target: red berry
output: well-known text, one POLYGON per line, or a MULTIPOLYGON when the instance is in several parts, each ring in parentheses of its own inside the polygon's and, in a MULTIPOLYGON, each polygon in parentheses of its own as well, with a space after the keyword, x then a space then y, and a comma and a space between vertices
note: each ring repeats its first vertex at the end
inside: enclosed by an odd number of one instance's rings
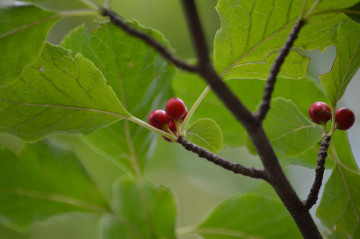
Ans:
POLYGON ((163 129, 163 126, 170 123, 170 120, 165 111, 161 110, 155 110, 151 112, 148 118, 149 124, 159 129, 163 129))
POLYGON ((175 120, 177 120, 181 118, 185 115, 186 109, 186 107, 183 101, 180 99, 176 97, 172 98, 167 102, 165 109, 166 111, 166 113, 170 119, 175 120))
POLYGON ((355 121, 355 117, 353 112, 347 108, 341 107, 343 108, 338 108, 335 112, 335 121, 337 124, 337 129, 342 130, 346 130, 350 128, 351 128, 355 121))
POLYGON ((330 108, 326 103, 322 102, 316 102, 312 104, 309 109, 309 115, 313 122, 317 123, 318 124, 326 123, 327 121, 331 119, 331 112, 330 108))
POLYGON ((188 113, 186 106, 185 107, 185 113, 181 118, 183 121, 185 119, 188 113))

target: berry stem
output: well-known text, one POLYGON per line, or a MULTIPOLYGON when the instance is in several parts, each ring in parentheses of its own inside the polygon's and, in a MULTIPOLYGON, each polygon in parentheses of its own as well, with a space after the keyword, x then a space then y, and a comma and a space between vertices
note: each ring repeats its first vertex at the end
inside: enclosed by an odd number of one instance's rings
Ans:
POLYGON ((131 121, 148 129, 156 133, 166 137, 174 141, 177 141, 177 137, 173 134, 171 134, 167 132, 156 128, 147 123, 146 122, 139 119, 133 116, 129 116, 131 117, 127 117, 124 119, 131 121))
POLYGON ((184 134, 185 130, 186 127, 189 122, 189 121, 196 110, 200 104, 209 92, 210 91, 210 87, 208 85, 203 91, 201 94, 197 99, 188 112, 188 113, 184 120, 181 128, 179 134, 182 135, 184 134))
POLYGON ((330 133, 327 135, 331 136, 332 136, 332 135, 336 129, 335 114, 336 109, 336 105, 334 105, 331 110, 332 119, 331 120, 331 126, 330 133))

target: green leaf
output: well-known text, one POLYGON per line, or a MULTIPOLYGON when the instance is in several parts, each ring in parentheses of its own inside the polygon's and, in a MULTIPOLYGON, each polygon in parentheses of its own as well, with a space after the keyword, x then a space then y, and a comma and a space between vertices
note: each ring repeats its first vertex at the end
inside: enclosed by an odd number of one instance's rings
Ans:
POLYGON ((0 225, 0 238, 9 239, 30 239, 30 233, 23 233, 17 232, 6 227, 0 225))
POLYGON ((332 136, 331 142, 335 146, 329 150, 329 157, 333 162, 337 163, 341 162, 342 165, 347 168, 357 171, 358 167, 356 161, 352 152, 351 146, 346 131, 344 131, 336 130, 332 136))
POLYGON ((210 151, 214 153, 218 153, 222 148, 223 140, 221 129, 220 127, 214 120, 205 118, 206 119, 200 119, 193 123, 190 127, 186 132, 186 138, 191 142, 210 151))
POLYGON ((341 22, 340 26, 337 30, 336 47, 337 45, 337 56, 330 72, 320 76, 321 83, 327 94, 332 104, 334 107, 343 95, 345 91, 347 86, 357 71, 360 65, 360 25, 353 21, 348 19, 341 22))
MULTIPOLYGON (((283 44, 284 44, 291 29, 296 22, 301 9, 302 1, 298 0, 290 1, 285 0, 279 1, 271 0, 273 1, 224 0, 220 0, 217 7, 220 17, 220 22, 221 26, 215 37, 214 48, 214 60, 217 71, 220 72, 224 79, 235 78, 243 78, 248 79, 252 78, 261 79, 266 79, 273 63, 283 44)), ((297 79, 306 77, 306 71, 308 59, 295 51, 291 51, 281 69, 279 77, 291 79, 297 79)))
POLYGON ((114 185, 114 190, 113 211, 119 216, 119 220, 114 220, 114 218, 108 216, 104 218, 103 227, 103 234, 104 238, 113 239, 130 239, 135 238, 139 239, 158 238, 175 239, 175 227, 176 207, 172 193, 164 187, 156 187, 147 181, 139 184, 127 178, 124 179, 120 180, 114 185))
POLYGON ((359 171, 352 171, 340 165, 338 165, 333 171, 331 176, 325 186, 324 192, 319 206, 317 211, 317 215, 321 221, 330 231, 337 230, 347 235, 347 238, 358 238, 354 235, 360 235, 360 200, 359 202, 360 194, 360 176, 359 171))
POLYGON ((302 238, 299 231, 285 207, 278 201, 259 196, 246 195, 234 197, 226 201, 217 207, 211 214, 195 231, 201 235, 206 239, 215 239, 258 238, 302 238))
POLYGON ((321 128, 320 128, 311 122, 303 115, 292 101, 281 98, 274 98, 271 103, 271 108, 264 122, 264 128, 271 142, 278 154, 289 156, 299 155, 311 148, 320 141, 322 133, 321 128))
POLYGON ((2 116, 0 119, 0 132, 8 133, 25 140, 36 140, 52 133, 68 132, 69 133, 89 133, 97 129, 110 124, 124 117, 130 116, 122 106, 110 87, 106 85, 104 78, 100 71, 88 60, 78 53, 73 59, 68 51, 62 48, 46 44, 39 60, 33 65, 25 68, 19 80, 14 84, 6 88, 0 88, 0 112, 2 116))
POLYGON ((36 60, 41 51, 45 39, 49 30, 55 22, 59 19, 59 15, 36 8, 32 6, 24 6, 22 7, 15 7, 3 9, 0 8, 0 86, 6 85, 18 79, 24 67, 36 60))
POLYGON ((0 213, 3 223, 19 229, 29 226, 38 221, 42 221, 56 214, 62 214, 76 211, 87 212, 105 213, 109 211, 107 204, 105 203, 96 186, 73 153, 45 142, 41 142, 33 145, 28 145, 17 155, 6 149, 0 150, 0 213))
MULTIPOLYGON (((317 144, 310 148, 309 148, 303 153, 299 155, 291 156, 285 156, 279 155, 280 162, 284 165, 290 165, 288 164, 294 165, 298 165, 309 168, 314 169, 316 168, 317 164, 318 157, 318 153, 320 148, 320 142, 317 143, 317 144)), ((328 152, 328 156, 326 159, 325 163, 325 167, 326 169, 330 169, 334 168, 335 162, 336 161, 332 160, 332 155, 330 149, 328 152)))
POLYGON ((113 197, 113 183, 125 174, 118 162, 113 160, 109 160, 109 158, 98 152, 91 147, 91 145, 86 144, 82 139, 81 141, 81 136, 73 135, 56 135, 49 138, 57 144, 62 145, 72 150, 84 167, 93 180, 96 184, 98 189, 110 205, 113 197))
MULTIPOLYGON (((92 61, 103 72, 108 84, 110 85, 127 110, 137 117, 145 121, 152 110, 165 107, 165 101, 172 97, 171 82, 174 72, 174 68, 170 65, 155 51, 140 40, 130 36, 110 23, 106 23, 98 26, 96 31, 90 33, 86 28, 82 26, 75 29, 69 33, 62 43, 63 46, 70 49, 74 52, 79 52, 92 61)), ((151 149, 156 144, 155 135, 141 126, 125 121, 121 121, 113 125, 88 136, 82 139, 107 157, 120 163, 124 169, 135 174, 136 167, 143 169, 151 155, 151 149)), ((130 22, 132 26, 147 33, 167 46, 166 41, 161 34, 153 30, 139 26, 136 22, 130 22)))

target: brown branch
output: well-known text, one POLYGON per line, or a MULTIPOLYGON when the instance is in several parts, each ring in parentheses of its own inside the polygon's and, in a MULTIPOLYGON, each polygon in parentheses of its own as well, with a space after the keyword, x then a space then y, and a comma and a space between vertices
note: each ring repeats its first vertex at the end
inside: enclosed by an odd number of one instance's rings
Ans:
POLYGON ((215 93, 223 102, 226 106, 232 113, 245 127, 247 126, 258 125, 256 118, 252 114, 230 89, 224 82, 216 72, 213 67, 209 57, 209 53, 203 30, 198 14, 196 7, 193 0, 182 0, 184 12, 185 12, 188 23, 188 27, 190 31, 191 35, 191 39, 193 43, 196 53, 198 59, 198 63, 199 73, 205 80, 210 86, 215 93))
POLYGON ((268 76, 263 95, 262 100, 260 104, 259 110, 256 115, 257 119, 261 121, 265 119, 266 115, 270 108, 270 104, 272 93, 273 92, 277 77, 282 65, 285 60, 286 56, 289 54, 290 50, 293 45, 294 41, 296 40, 301 29, 304 26, 305 22, 304 20, 299 20, 294 26, 285 43, 271 68, 270 72, 268 76))
MULTIPOLYGON (((215 93, 232 113, 236 118, 246 129, 255 147, 264 166, 265 173, 268 177, 268 181, 277 193, 296 223, 300 231, 305 239, 317 239, 322 237, 308 210, 304 206, 302 202, 290 184, 282 169, 275 153, 266 135, 259 118, 254 116, 249 111, 222 80, 213 67, 209 59, 204 35, 194 0, 182 0, 182 2, 192 39, 198 58, 199 73, 210 86, 215 93)), ((278 63, 279 70, 282 63, 278 63)))
POLYGON ((318 157, 317 166, 315 172, 316 172, 315 179, 312 186, 310 190, 310 192, 306 200, 304 201, 303 202, 306 209, 309 210, 317 201, 319 193, 322 183, 323 176, 325 169, 325 160, 327 156, 327 152, 331 138, 331 136, 327 135, 325 135, 322 140, 320 148, 318 153, 318 157))
POLYGON ((185 137, 181 136, 180 135, 177 142, 181 144, 186 150, 191 151, 197 154, 200 158, 204 158, 213 163, 220 166, 225 169, 231 171, 236 174, 240 174, 254 178, 267 180, 266 173, 262 170, 251 168, 246 167, 240 164, 235 163, 225 159, 217 155, 210 152, 205 149, 198 146, 192 143, 185 139, 185 137))
POLYGON ((165 47, 162 44, 145 33, 134 28, 127 24, 125 20, 124 20, 114 12, 110 10, 103 8, 101 10, 101 14, 108 17, 113 24, 122 29, 129 34, 140 39, 147 44, 152 47, 167 60, 172 63, 177 67, 183 70, 189 71, 192 72, 197 72, 197 70, 196 66, 191 65, 177 58, 165 47))

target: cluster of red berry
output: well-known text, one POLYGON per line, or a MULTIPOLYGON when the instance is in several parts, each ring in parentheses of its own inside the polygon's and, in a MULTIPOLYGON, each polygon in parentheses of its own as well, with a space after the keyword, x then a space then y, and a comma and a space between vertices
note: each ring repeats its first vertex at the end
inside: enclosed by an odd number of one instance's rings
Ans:
MULTIPOLYGON (((332 114, 330 108, 326 103, 322 102, 315 102, 310 106, 309 111, 309 115, 313 122, 314 122, 318 124, 325 124, 332 118, 332 114)), ((336 129, 342 130, 346 130, 350 128, 351 128, 355 121, 355 117, 353 112, 349 109, 344 107, 340 108, 339 108, 335 111, 335 115, 336 129)))
MULTIPOLYGON (((183 121, 187 115, 188 111, 184 103, 181 99, 175 97, 170 99, 167 103, 165 107, 165 111, 159 109, 151 112, 148 118, 149 124, 156 128, 170 133, 176 136, 179 136, 179 131, 178 133, 179 126, 183 121)), ((163 136, 166 141, 171 142, 172 140, 168 138, 163 136)))

